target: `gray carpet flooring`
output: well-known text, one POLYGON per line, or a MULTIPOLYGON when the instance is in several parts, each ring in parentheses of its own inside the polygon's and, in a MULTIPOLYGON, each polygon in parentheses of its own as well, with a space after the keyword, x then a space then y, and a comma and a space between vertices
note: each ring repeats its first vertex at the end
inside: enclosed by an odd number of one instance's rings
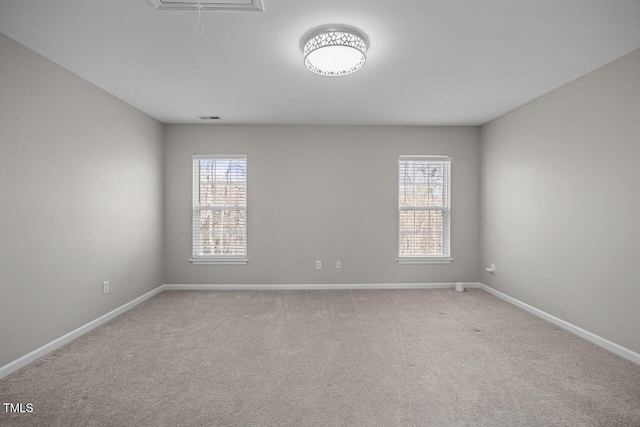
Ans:
POLYGON ((479 426, 640 426, 640 367, 477 289, 459 293, 452 290, 346 290, 336 291, 172 291, 161 294, 0 381, 0 401, 33 403, 33 413, 13 414, 0 413, 0 424, 23 426, 479 426))

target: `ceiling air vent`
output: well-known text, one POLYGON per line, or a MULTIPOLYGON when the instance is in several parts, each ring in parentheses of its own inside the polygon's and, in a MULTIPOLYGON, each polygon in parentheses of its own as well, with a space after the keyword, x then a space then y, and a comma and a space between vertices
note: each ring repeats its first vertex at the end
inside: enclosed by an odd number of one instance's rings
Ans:
POLYGON ((153 5, 159 10, 165 10, 174 11, 179 10, 198 11, 199 6, 202 11, 254 11, 263 12, 264 8, 262 0, 203 0, 199 1, 195 0, 150 0, 153 5))
POLYGON ((202 120, 219 120, 222 119, 218 116, 197 116, 202 120))

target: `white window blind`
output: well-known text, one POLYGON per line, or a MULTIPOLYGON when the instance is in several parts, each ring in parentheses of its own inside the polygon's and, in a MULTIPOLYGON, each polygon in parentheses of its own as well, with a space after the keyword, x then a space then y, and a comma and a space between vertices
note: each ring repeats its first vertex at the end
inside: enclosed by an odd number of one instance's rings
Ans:
POLYGON ((450 253, 450 173, 451 158, 444 156, 399 156, 398 240, 398 262, 403 263, 446 263, 451 262, 450 253))
POLYGON ((247 262, 247 155, 193 155, 193 205, 192 238, 193 253, 191 261, 195 264, 243 264, 247 262))

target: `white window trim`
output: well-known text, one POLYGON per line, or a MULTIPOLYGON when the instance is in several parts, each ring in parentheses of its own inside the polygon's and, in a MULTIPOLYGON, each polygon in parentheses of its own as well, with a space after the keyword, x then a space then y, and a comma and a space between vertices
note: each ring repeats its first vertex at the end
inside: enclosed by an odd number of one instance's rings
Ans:
POLYGON ((248 263, 248 243, 247 239, 248 229, 248 221, 246 220, 248 216, 248 160, 247 155, 241 154, 220 155, 194 154, 192 157, 192 179, 193 183, 192 204, 192 256, 189 261, 194 265, 240 265, 248 263), (196 209, 194 197, 194 194, 199 194, 199 181, 193 179, 194 175, 193 166, 194 160, 200 160, 203 159, 226 159, 240 159, 244 160, 246 165, 245 172, 246 197, 244 208, 238 208, 245 211, 245 223, 244 232, 245 250, 246 256, 219 255, 215 256, 193 256, 193 249, 195 246, 193 229, 195 229, 193 210, 196 209))
POLYGON ((248 257, 217 256, 215 257, 194 257, 189 260, 194 265, 239 265, 248 263, 248 257))
POLYGON ((404 257, 398 257, 397 260, 399 264, 449 264, 453 262, 453 258, 449 257, 416 257, 406 256, 404 257))
MULTIPOLYGON (((446 240, 445 245, 448 250, 448 254, 441 256, 399 256, 400 246, 400 213, 402 209, 399 202, 399 192, 396 196, 397 209, 397 251, 398 253, 397 262, 402 265, 429 264, 449 264, 454 261, 451 255, 451 162, 451 156, 408 155, 400 155, 398 158, 398 174, 400 173, 399 165, 401 161, 449 161, 447 185, 447 193, 448 209, 436 208, 425 208, 422 210, 441 210, 445 211, 444 219, 446 232, 445 237, 446 240)), ((401 177, 398 175, 398 184, 401 177)), ((399 185, 395 188, 399 191, 399 185)))

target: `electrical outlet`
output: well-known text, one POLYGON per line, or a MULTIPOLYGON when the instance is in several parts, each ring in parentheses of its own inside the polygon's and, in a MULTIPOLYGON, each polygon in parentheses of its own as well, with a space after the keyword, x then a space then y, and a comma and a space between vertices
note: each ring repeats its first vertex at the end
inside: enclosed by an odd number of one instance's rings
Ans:
POLYGON ((102 292, 103 294, 107 294, 109 291, 109 281, 103 281, 102 284, 102 292))
POLYGON ((341 269, 341 261, 337 260, 339 261, 336 261, 336 269, 341 269))
POLYGON ((316 260, 315 268, 317 269, 321 269, 322 267, 322 261, 318 260, 317 262, 316 260))

